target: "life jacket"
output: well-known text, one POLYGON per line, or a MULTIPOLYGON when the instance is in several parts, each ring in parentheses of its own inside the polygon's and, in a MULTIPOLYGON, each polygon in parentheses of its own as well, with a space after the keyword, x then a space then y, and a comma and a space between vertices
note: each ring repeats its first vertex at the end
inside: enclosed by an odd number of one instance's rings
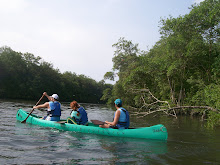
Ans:
POLYGON ((88 121, 87 113, 83 107, 80 107, 77 111, 80 113, 81 117, 82 118, 78 119, 74 117, 73 117, 75 121, 76 121, 78 125, 85 125, 88 121))
POLYGON ((116 125, 119 129, 122 128, 128 129, 130 124, 130 120, 129 113, 127 110, 122 107, 120 107, 120 111, 121 109, 120 113, 121 112, 118 123, 116 125), (125 116, 124 121, 119 120, 123 117, 121 117, 122 113, 122 112, 126 113, 125 114, 125 116))
POLYGON ((49 112, 48 110, 48 116, 53 117, 57 117, 61 116, 61 106, 59 102, 57 101, 53 101, 55 102, 51 101, 49 102, 50 110, 49 112))

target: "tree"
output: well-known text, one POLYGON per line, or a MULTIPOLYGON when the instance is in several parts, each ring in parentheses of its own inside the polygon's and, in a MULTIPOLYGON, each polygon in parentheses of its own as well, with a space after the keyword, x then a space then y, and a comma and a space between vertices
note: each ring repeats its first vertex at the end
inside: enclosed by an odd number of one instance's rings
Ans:
POLYGON ((107 72, 104 77, 109 79, 114 80, 114 75, 118 74, 119 79, 114 86, 111 93, 112 97, 108 99, 108 103, 109 103, 116 98, 120 98, 119 97, 125 101, 126 102, 131 102, 132 98, 125 95, 129 95, 129 90, 127 84, 127 79, 130 74, 131 71, 136 67, 137 67, 138 56, 140 53, 139 54, 138 44, 134 44, 130 41, 123 39, 125 38, 120 38, 118 42, 112 46, 116 48, 116 49, 114 53, 114 56, 112 60, 113 62, 113 72, 107 72))
POLYGON ((120 41, 112 46, 116 48, 113 59, 113 72, 106 73, 105 78, 112 78, 116 73, 119 77, 119 79, 114 86, 111 92, 112 98, 121 97, 126 100, 127 105, 134 105, 137 107, 141 107, 141 95, 137 94, 133 94, 128 90, 147 88, 160 100, 168 100, 172 106, 178 106, 199 105, 204 106, 213 106, 218 107, 218 105, 214 103, 217 97, 214 93, 219 90, 220 62, 220 58, 219 54, 220 50, 219 38, 220 6, 219 0, 206 0, 197 5, 193 5, 189 14, 175 18, 171 16, 166 19, 161 19, 161 28, 160 26, 161 39, 155 44, 153 48, 148 51, 140 51, 138 48, 138 44, 133 44, 132 41, 128 41, 123 38, 118 39, 120 41), (211 89, 215 87, 215 91, 211 89), (211 96, 213 98, 207 98, 211 96))
POLYGON ((0 93, 0 98, 26 99, 37 99, 45 90, 49 93, 58 93, 61 101, 70 101, 74 99, 80 102, 100 103, 100 99, 103 91, 107 88, 111 88, 111 85, 104 84, 104 81, 98 82, 84 75, 77 75, 73 72, 64 72, 62 75, 58 69, 54 69, 52 64, 42 60, 39 56, 35 57, 32 53, 21 53, 13 51, 10 47, 2 47, 0 50, 0 86, 1 84, 0 93))

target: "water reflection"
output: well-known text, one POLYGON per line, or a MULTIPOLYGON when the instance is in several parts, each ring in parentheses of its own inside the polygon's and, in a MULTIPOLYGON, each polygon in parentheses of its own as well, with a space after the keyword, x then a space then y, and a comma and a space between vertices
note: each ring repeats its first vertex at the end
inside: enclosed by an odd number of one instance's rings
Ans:
MULTIPOLYGON (((78 155, 78 158, 86 156, 86 160, 83 159, 81 163, 89 162, 96 163, 101 161, 103 163, 110 164, 132 162, 137 162, 141 159, 146 158, 147 162, 150 159, 155 159, 155 155, 165 154, 167 151, 167 143, 164 141, 158 141, 139 139, 126 138, 112 137, 108 137, 100 135, 84 134, 70 132, 68 138, 68 144, 74 155, 78 155)), ((76 162, 75 157, 69 162, 76 162)))
POLYGON ((105 137, 104 139, 100 139, 100 144, 102 148, 110 152, 114 156, 112 161, 115 163, 117 163, 119 161, 121 163, 131 162, 135 162, 143 158, 147 158, 147 160, 154 159, 153 157, 156 155, 163 154, 165 154, 167 151, 167 143, 164 141, 145 140, 139 139, 123 138, 110 138, 112 139, 106 141, 105 137), (120 161, 117 159, 120 158, 120 161))

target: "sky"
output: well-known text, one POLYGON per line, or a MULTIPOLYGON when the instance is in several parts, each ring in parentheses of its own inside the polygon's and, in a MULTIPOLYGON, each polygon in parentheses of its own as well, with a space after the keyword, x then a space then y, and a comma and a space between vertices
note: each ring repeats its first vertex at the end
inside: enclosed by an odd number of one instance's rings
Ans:
POLYGON ((53 64, 54 69, 59 69, 62 74, 66 71, 74 72, 78 75, 82 74, 97 81, 101 81, 105 73, 112 70, 113 65, 112 61, 115 49, 111 46, 118 42, 119 38, 123 37, 127 40, 131 40, 134 44, 138 43, 141 50, 149 50, 160 38, 159 27, 161 18, 165 19, 171 16, 175 18, 181 15, 189 14, 189 8, 192 4, 201 2, 203 0, 0 0, 0 47, 7 46, 15 51, 23 53, 27 52, 41 57, 45 61, 53 64))

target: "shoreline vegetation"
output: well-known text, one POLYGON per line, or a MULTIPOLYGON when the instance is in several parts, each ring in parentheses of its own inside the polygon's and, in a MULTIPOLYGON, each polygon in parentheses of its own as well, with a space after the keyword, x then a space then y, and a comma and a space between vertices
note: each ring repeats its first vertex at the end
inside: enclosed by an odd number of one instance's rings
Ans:
POLYGON ((33 100, 37 100, 42 94, 45 90, 49 93, 58 93, 61 99, 60 101, 71 101, 74 99, 80 102, 91 103, 106 103, 100 99, 104 89, 109 88, 111 89, 114 86, 110 84, 105 84, 104 80, 98 82, 84 75, 77 75, 76 73, 67 71, 63 73, 60 73, 59 69, 54 69, 52 64, 44 61, 40 56, 36 57, 30 53, 22 53, 13 51, 10 47, 0 47, 0 87, 0 98, 5 99, 14 99, 33 100))
POLYGON ((116 75, 120 78, 113 87, 113 89, 105 89, 102 99, 107 101, 110 104, 116 96, 121 98, 134 112, 133 115, 142 116, 162 112, 175 117, 179 114, 201 115, 202 119, 207 120, 208 126, 212 127, 220 125, 220 61, 220 0, 206 0, 198 4, 191 5, 189 14, 175 18, 171 16, 165 19, 161 19, 160 24, 160 30, 161 38, 149 51, 139 50, 138 45, 124 38, 120 38, 118 42, 112 46, 115 48, 113 60, 113 66, 112 71, 107 72, 103 77, 113 81, 116 75))
POLYGON ((60 73, 59 69, 54 69, 52 64, 44 61, 39 56, 35 57, 33 54, 16 52, 8 47, 4 47, 0 48, 0 98, 25 99, 37 99, 45 90, 49 93, 56 92, 64 101, 68 101, 74 98, 79 102, 96 103, 105 103, 112 105, 116 98, 121 98, 128 108, 133 111, 132 115, 142 116, 161 112, 176 117, 180 114, 201 115, 202 119, 207 121, 209 127, 213 128, 220 125, 220 31, 220 0, 206 0, 198 4, 192 5, 188 14, 175 18, 171 17, 160 20, 160 29, 161 39, 149 50, 139 50, 138 44, 134 44, 130 41, 122 37, 113 46, 115 49, 113 59, 113 66, 112 70, 106 73, 102 81, 98 82, 84 75, 78 75, 73 72, 68 72, 60 73), (109 79, 114 81, 116 76, 118 80, 114 85, 106 84, 104 80, 109 79))

